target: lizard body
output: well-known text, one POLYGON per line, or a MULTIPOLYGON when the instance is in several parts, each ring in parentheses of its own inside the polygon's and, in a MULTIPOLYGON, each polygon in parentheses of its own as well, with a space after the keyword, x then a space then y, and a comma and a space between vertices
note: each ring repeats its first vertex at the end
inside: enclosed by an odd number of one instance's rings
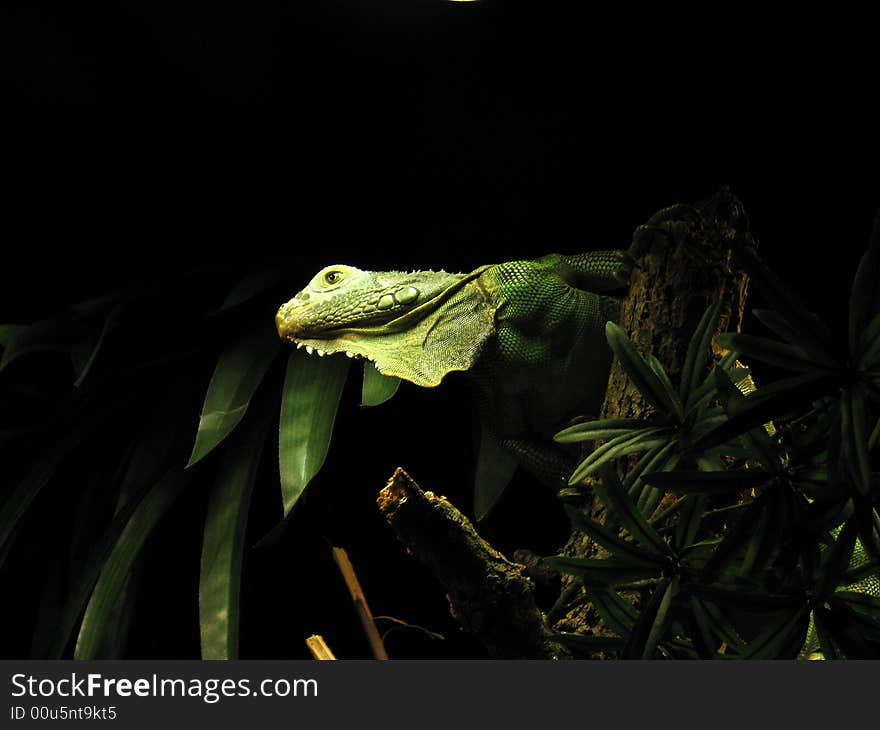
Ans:
POLYGON ((500 438, 552 434, 567 417, 597 410, 604 392, 611 355, 604 335, 604 323, 617 315, 617 300, 601 293, 627 284, 630 260, 624 251, 597 251, 575 256, 552 254, 533 261, 516 261, 480 267, 465 275, 441 271, 371 272, 344 265, 327 266, 277 312, 276 323, 280 336, 318 355, 342 353, 374 362, 378 372, 426 387, 435 387, 451 372, 465 372, 477 386, 484 419, 500 438))

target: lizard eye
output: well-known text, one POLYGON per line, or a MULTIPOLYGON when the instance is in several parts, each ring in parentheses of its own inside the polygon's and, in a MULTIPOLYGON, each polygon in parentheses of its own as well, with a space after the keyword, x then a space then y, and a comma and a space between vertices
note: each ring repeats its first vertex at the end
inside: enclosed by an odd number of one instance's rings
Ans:
POLYGON ((323 279, 326 284, 331 285, 338 283, 343 277, 343 273, 337 270, 333 270, 328 272, 324 274, 323 279))

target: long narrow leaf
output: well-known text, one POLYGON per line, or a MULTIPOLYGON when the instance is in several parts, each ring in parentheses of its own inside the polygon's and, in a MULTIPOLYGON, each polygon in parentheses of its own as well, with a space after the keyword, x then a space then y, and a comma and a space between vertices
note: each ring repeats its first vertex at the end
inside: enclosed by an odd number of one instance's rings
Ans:
POLYGON ((272 326, 261 326, 234 341, 220 355, 207 390, 194 445, 187 467, 193 466, 214 450, 235 428, 244 416, 253 396, 281 347, 281 342, 272 326))
POLYGON ((280 281, 283 273, 279 267, 272 267, 253 272, 247 275, 231 288, 221 306, 212 314, 217 315, 251 300, 280 281))
POLYGON ((0 344, 3 350, 0 360, 0 373, 10 365, 21 357, 35 352, 67 350, 71 342, 75 337, 75 333, 60 320, 43 320, 30 325, 5 324, 0 326, 0 344))
POLYGON ((203 659, 234 659, 238 658, 241 568, 246 527, 251 495, 259 465, 269 420, 265 418, 252 426, 235 448, 226 453, 219 469, 218 482, 213 489, 206 513, 200 564, 199 593, 199 605, 201 653, 203 659))
POLYGON ((517 469, 517 461, 511 452, 503 448, 496 435, 483 424, 475 475, 474 510, 476 520, 481 521, 488 515, 512 479, 517 469))
POLYGON ((611 468, 604 468, 601 483, 595 486, 596 493, 607 509, 615 515, 633 538, 644 545, 649 546, 662 554, 670 555, 670 548, 667 544, 647 521, 644 515, 639 511, 611 468))
POLYGON ((749 360, 757 360, 783 369, 810 373, 827 371, 827 366, 813 361, 802 348, 761 337, 736 333, 726 333, 716 338, 719 346, 740 352, 749 360))
POLYGON ((704 451, 724 443, 795 408, 802 408, 804 404, 830 392, 835 388, 839 380, 839 376, 803 375, 777 382, 761 390, 760 394, 745 399, 743 405, 737 406, 728 421, 700 436, 694 443, 694 448, 704 451))
POLYGON ((109 618, 118 602, 135 560, 158 522, 166 513, 180 493, 185 481, 180 472, 171 472, 151 489, 134 511, 118 538, 112 550, 104 563, 88 604, 80 627, 74 654, 75 659, 98 659, 98 652, 108 632, 113 631, 114 627, 109 618))
POLYGON ((861 334, 859 338, 859 346, 860 364, 864 365, 869 363, 874 358, 870 355, 876 355, 880 346, 880 311, 872 317, 868 325, 861 334))
POLYGON ((571 485, 577 484, 587 476, 595 472, 603 465, 633 450, 643 450, 648 451, 661 442, 666 442, 666 437, 656 439, 669 431, 661 427, 648 427, 632 432, 628 432, 614 438, 602 445, 583 460, 574 471, 569 481, 571 485))
POLYGON ((874 246, 870 246, 861 259, 853 283, 850 294, 849 311, 849 326, 848 330, 850 351, 853 355, 857 353, 860 335, 869 319, 875 314, 873 310, 880 271, 880 251, 874 246))
POLYGON ((364 361, 363 370, 362 397, 361 404, 364 408, 377 406, 391 399, 396 393, 401 383, 400 379, 395 377, 382 375, 372 362, 364 361))
POLYGON ((786 342, 803 350, 808 358, 819 365, 831 368, 836 367, 833 359, 824 349, 817 347, 810 337, 799 331, 782 315, 775 311, 764 309, 757 309, 752 312, 760 322, 786 342))
POLYGON ((665 444, 661 443, 656 445, 649 450, 645 452, 627 472, 624 479, 623 484, 630 496, 636 499, 641 490, 642 481, 641 476, 645 473, 653 472, 656 469, 655 464, 663 459, 663 452, 668 450, 676 445, 674 441, 670 441, 665 444))
POLYGON ((620 636, 625 637, 629 635, 637 619, 637 611, 628 603, 613 589, 603 586, 586 586, 586 593, 591 603, 608 628, 612 629, 620 636))
POLYGON ((612 586, 628 584, 640 580, 658 577, 660 571, 657 566, 636 565, 631 562, 612 558, 601 559, 589 558, 579 558, 563 556, 552 556, 543 559, 545 563, 553 569, 559 572, 580 577, 588 585, 612 586))
POLYGON ((652 657, 664 629, 674 590, 675 580, 665 578, 658 583, 650 597, 640 612, 623 653, 623 658, 630 659, 648 659, 652 657))
POLYGON ((841 398, 841 433, 844 457, 849 461, 850 470, 857 489, 862 495, 866 495, 870 487, 870 466, 868 454, 868 446, 867 425, 863 392, 858 387, 846 389, 841 398))
POLYGON ((620 637, 600 636, 588 635, 562 632, 553 635, 553 640, 562 644, 574 652, 590 655, 594 653, 601 652, 605 653, 619 651, 625 646, 626 640, 620 637))
POLYGON ((279 434, 279 453, 282 501, 285 516, 289 513, 308 484, 322 467, 328 451, 337 410, 351 361, 343 356, 319 358, 298 350, 290 354, 283 390, 279 434))
POLYGON ((806 305, 776 274, 760 260, 755 252, 749 249, 741 248, 736 253, 741 264, 749 275, 751 282, 780 314, 817 349, 828 350, 833 339, 829 329, 806 305))
POLYGON ((766 499, 766 493, 762 493, 745 509, 739 519, 727 532, 722 541, 715 550, 712 556, 703 569, 703 580, 709 580, 730 564, 738 552, 742 550, 751 536, 752 532, 762 513, 767 508, 766 499))
POLYGON ((645 420, 637 419, 606 419, 602 420, 594 420, 576 424, 561 431, 554 436, 554 440, 560 443, 574 443, 584 441, 609 439, 624 435, 646 426, 645 420))
POLYGON ((862 611, 870 616, 875 620, 880 621, 880 597, 853 591, 836 591, 834 595, 839 600, 844 602, 857 610, 862 611))
POLYGON ((656 376, 666 394, 665 402, 672 408, 671 412, 680 423, 684 420, 684 412, 681 401, 669 378, 663 366, 653 354, 648 353, 645 359, 649 366, 656 376))
POLYGON ((690 393, 685 406, 685 413, 686 417, 709 403, 717 395, 718 383, 715 374, 716 370, 725 373, 732 382, 740 388, 740 383, 750 377, 751 369, 735 364, 730 367, 723 367, 720 363, 709 372, 703 382, 690 393))
POLYGON ((709 499, 704 495, 689 495, 684 498, 685 502, 679 516, 679 520, 676 526, 674 541, 676 548, 681 549, 693 544, 709 499))
POLYGON ((719 472, 690 471, 658 472, 643 475, 643 480, 652 486, 668 491, 679 493, 698 494, 721 494, 741 491, 762 486, 772 479, 773 475, 763 470, 757 469, 733 469, 719 472))
POLYGON ((712 628, 712 620, 698 596, 690 595, 689 600, 693 627, 697 630, 693 631, 693 639, 701 659, 712 659, 716 658, 718 643, 715 638, 712 628))
POLYGON ((806 607, 801 607, 778 625, 770 628, 760 634, 751 641, 741 655, 743 659, 763 660, 778 658, 787 646, 791 644, 795 635, 805 633, 806 627, 805 623, 809 612, 806 607))
POLYGON ((839 532, 831 548, 826 551, 816 587, 816 594, 824 596, 834 591, 837 587, 850 562, 858 531, 858 525, 855 520, 849 520, 839 532))
MULTIPOLYGON (((108 527, 93 541, 87 554, 78 567, 69 586, 63 609, 57 621, 48 657, 56 659, 62 656, 90 598, 101 570, 123 531, 148 490, 154 486, 165 469, 175 430, 163 422, 161 431, 157 436, 155 424, 146 425, 142 437, 134 449, 118 488, 117 509, 108 527)), ((128 398, 123 394, 113 404, 113 409, 108 411, 97 408, 85 408, 86 420, 76 422, 81 427, 71 439, 82 439, 91 432, 95 419, 104 419, 128 403, 128 398)), ((91 403, 87 397, 82 403, 91 403)))
POLYGON ((709 358, 709 348, 720 310, 721 303, 719 300, 705 311, 689 343, 680 378, 680 398, 682 403, 687 403, 693 393, 697 388, 709 358))
POLYGON ((669 393, 648 363, 637 351, 623 329, 613 322, 609 321, 606 325, 606 335, 609 345, 641 395, 659 411, 668 414, 676 414, 676 407, 674 402, 670 400, 669 393))
POLYGON ((643 548, 631 541, 625 540, 567 504, 566 510, 574 526, 587 534, 616 558, 628 561, 635 565, 641 565, 645 567, 662 567, 665 562, 664 556, 650 550, 643 548))
POLYGON ((84 419, 76 421, 75 428, 67 430, 66 435, 50 434, 55 438, 27 474, 12 488, 0 507, 0 566, 7 553, 11 538, 14 533, 19 521, 42 490, 53 477, 59 464, 77 449, 91 436, 101 423, 114 414, 117 403, 109 408, 86 408, 87 404, 80 405, 86 415, 84 419))
POLYGON ((96 336, 73 344, 71 348, 71 358, 76 374, 75 387, 80 387, 90 373, 107 336, 116 325, 122 310, 122 305, 118 305, 109 312, 96 336))

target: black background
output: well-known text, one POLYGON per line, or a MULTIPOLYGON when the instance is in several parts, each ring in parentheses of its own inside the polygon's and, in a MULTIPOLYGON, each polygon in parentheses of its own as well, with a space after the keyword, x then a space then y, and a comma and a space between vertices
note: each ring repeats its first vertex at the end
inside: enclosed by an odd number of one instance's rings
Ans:
MULTIPOLYGON (((734 9, 709 13, 547 2, 436 2, 269 3, 226 10, 207 3, 7 4, 0 29, 8 123, 3 146, 2 321, 27 321, 50 315, 68 303, 140 282, 184 282, 197 289, 207 281, 271 264, 283 271, 292 295, 318 268, 336 261, 371 268, 470 270, 483 263, 558 252, 627 246, 635 227, 669 203, 699 201, 728 183, 744 203, 765 257, 819 313, 833 321, 844 315, 850 281, 878 204, 874 137, 876 70, 863 18, 800 14, 776 18, 734 9)), ((342 656, 367 656, 367 651, 323 538, 348 546, 376 613, 392 614, 447 633, 445 645, 410 637, 395 647, 399 655, 480 656, 480 649, 456 633, 446 614, 442 591, 405 556, 371 506, 377 489, 399 463, 426 485, 467 504, 471 433, 464 395, 454 390, 409 390, 376 412, 359 413, 349 392, 327 466, 280 544, 251 554, 246 565, 242 657, 303 656, 302 635, 322 632, 342 656)), ((148 561, 148 596, 129 649, 133 657, 198 655, 195 599, 200 515, 196 501, 185 504, 163 523, 148 561)), ((565 525, 553 503, 535 508, 534 485, 524 485, 503 503, 484 529, 500 546, 552 551, 565 525)), ((270 522, 270 485, 255 497, 256 531, 270 522)))

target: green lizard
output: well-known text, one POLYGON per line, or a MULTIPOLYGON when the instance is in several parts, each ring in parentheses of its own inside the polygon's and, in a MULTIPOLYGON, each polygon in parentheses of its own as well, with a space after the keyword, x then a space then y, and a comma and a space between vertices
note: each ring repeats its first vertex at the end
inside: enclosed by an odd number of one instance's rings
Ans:
POLYGON ((618 300, 600 293, 622 288, 628 283, 630 259, 625 251, 597 251, 575 256, 552 254, 533 261, 517 261, 479 267, 467 275, 440 271, 370 272, 343 265, 328 266, 277 312, 276 323, 280 336, 317 355, 340 353, 372 361, 379 372, 425 387, 435 387, 451 372, 462 371, 477 384, 482 418, 501 440, 528 435, 550 437, 567 418, 597 411, 604 394, 611 357, 604 332, 605 322, 617 316, 618 300))
MULTIPOLYGON (((518 261, 480 267, 468 274, 453 274, 442 271, 371 272, 337 264, 321 270, 307 286, 279 309, 275 321, 281 337, 318 356, 339 353, 373 362, 379 372, 425 387, 436 387, 450 373, 462 371, 477 385, 484 425, 483 444, 487 459, 504 459, 499 443, 515 452, 519 460, 532 459, 532 471, 559 471, 559 463, 548 465, 546 456, 529 437, 545 442, 569 417, 597 412, 603 398, 611 356, 605 336, 605 323, 617 316, 618 300, 602 293, 626 286, 632 259, 625 251, 597 251, 575 256, 549 255, 533 261, 518 261)), ((818 646, 813 622, 800 656, 814 656, 818 646)), ((876 576, 848 588, 877 596, 876 576)), ((853 567, 868 560, 859 542, 853 556, 853 567)))

